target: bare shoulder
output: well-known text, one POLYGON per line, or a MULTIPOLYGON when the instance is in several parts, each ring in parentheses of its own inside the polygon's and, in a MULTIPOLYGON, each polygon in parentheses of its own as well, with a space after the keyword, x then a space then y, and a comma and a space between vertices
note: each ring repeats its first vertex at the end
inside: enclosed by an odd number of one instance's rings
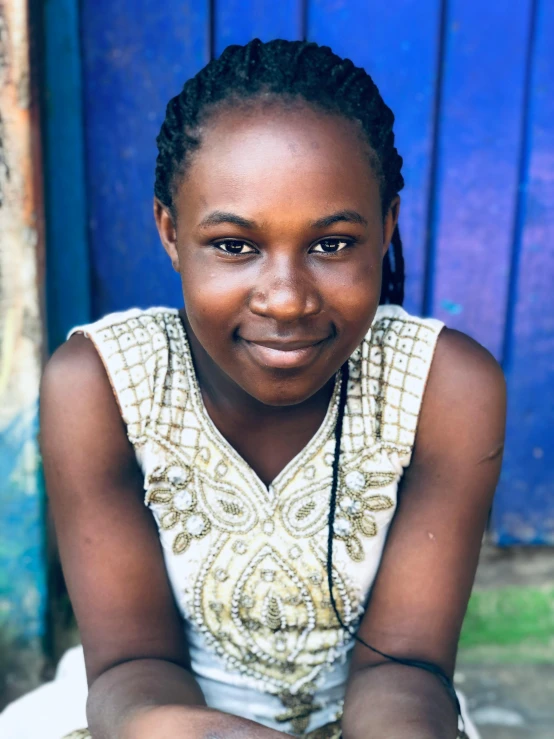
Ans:
POLYGON ((472 436, 477 445, 491 446, 490 453, 501 449, 503 443, 506 408, 506 384, 502 368, 489 351, 469 336, 456 330, 444 328, 439 335, 422 405, 415 446, 420 450, 427 448, 430 452, 432 447, 442 454, 445 450, 445 446, 457 440, 456 449, 463 440, 472 436))
POLYGON ((445 327, 439 335, 430 374, 429 381, 438 389, 446 393, 453 391, 457 394, 477 391, 483 393, 493 392, 500 395, 505 394, 505 381, 503 372, 498 362, 488 350, 469 336, 459 331, 445 327))
POLYGON ((125 425, 105 367, 92 341, 79 333, 73 336, 55 352, 47 364, 42 379, 40 398, 40 442, 45 468, 49 496, 56 495, 63 489, 74 495, 86 488, 81 484, 62 485, 57 483, 62 471, 65 476, 70 472, 76 478, 82 479, 93 460, 95 477, 103 474, 122 478, 127 477, 138 478, 136 459, 127 435, 125 425))
POLYGON ((69 391, 77 384, 81 387, 85 386, 89 389, 97 384, 99 390, 105 385, 109 385, 108 378, 101 359, 92 341, 82 334, 75 334, 56 350, 47 363, 42 377, 42 390, 54 390, 59 386, 69 391))
POLYGON ((41 386, 41 414, 53 412, 59 417, 66 412, 74 418, 83 417, 90 423, 92 419, 101 416, 107 421, 123 428, 123 421, 104 365, 92 341, 82 334, 76 334, 58 348, 47 363, 43 374, 41 386))

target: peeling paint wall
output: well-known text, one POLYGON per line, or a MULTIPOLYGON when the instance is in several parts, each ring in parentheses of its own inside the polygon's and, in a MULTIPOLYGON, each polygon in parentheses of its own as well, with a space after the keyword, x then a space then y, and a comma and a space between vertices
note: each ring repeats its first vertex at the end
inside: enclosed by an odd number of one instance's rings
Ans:
POLYGON ((37 406, 42 352, 42 327, 39 291, 37 283, 37 252, 41 230, 41 201, 37 191, 39 152, 35 151, 36 133, 36 118, 31 95, 28 3, 24 0, 4 0, 0 5, 0 691, 5 697, 36 681, 40 672, 45 619, 45 551, 44 500, 38 444, 37 406), (13 682, 17 673, 19 685, 13 682))

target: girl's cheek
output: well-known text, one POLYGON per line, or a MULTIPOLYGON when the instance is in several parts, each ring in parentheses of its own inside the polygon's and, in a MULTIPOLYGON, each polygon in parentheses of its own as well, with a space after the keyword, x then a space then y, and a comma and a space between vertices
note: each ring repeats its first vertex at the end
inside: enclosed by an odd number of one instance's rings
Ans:
POLYGON ((380 287, 380 276, 372 265, 360 265, 346 273, 333 275, 332 279, 326 280, 325 292, 330 302, 334 303, 335 307, 340 307, 346 310, 371 303, 379 297, 380 287))
POLYGON ((200 306, 207 306, 212 313, 219 314, 223 317, 225 313, 239 309, 245 301, 247 293, 244 288, 244 284, 237 282, 234 283, 229 280, 219 280, 207 277, 202 282, 200 285, 195 285, 193 290, 185 290, 185 300, 188 292, 191 301, 200 306))
POLYGON ((229 326, 242 310, 246 300, 244 286, 237 282, 229 279, 222 279, 220 275, 214 274, 207 274, 194 279, 190 274, 182 280, 184 301, 186 306, 188 316, 194 331, 198 334, 203 334, 207 332, 225 332, 229 326))

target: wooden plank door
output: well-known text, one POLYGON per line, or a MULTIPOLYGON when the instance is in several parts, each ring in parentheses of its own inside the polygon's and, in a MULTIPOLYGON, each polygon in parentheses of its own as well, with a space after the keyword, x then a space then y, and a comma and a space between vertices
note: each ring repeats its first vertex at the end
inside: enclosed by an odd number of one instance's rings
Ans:
POLYGON ((152 0, 83 0, 81 13, 87 222, 93 317, 135 305, 181 304, 180 284, 160 246, 151 214, 157 135, 167 100, 181 89, 183 82, 229 43, 243 43, 254 37, 307 38, 327 45, 370 71, 396 116, 397 145, 405 160, 406 182, 401 217, 407 271, 406 308, 411 312, 436 316, 480 341, 503 363, 508 377, 510 400, 505 464, 492 523, 498 542, 554 542, 552 416, 554 302, 551 297, 553 239, 549 200, 554 171, 551 116, 552 58, 552 4, 545 0, 515 0, 507 10, 505 4, 476 0, 392 0, 381 4, 358 0, 284 0, 279 4, 256 0, 169 0, 164 3, 152 0))
POLYGON ((208 62, 210 54, 210 20, 208 0, 184 0, 164 2, 157 0, 83 0, 81 17, 83 56, 85 133, 89 243, 91 264, 92 314, 96 316, 133 306, 178 305, 182 303, 180 282, 159 242, 152 215, 152 208, 157 136, 170 98, 179 93, 185 81, 208 62))
POLYGON ((524 124, 519 198, 515 212, 515 235, 511 274, 508 287, 509 295, 504 363, 508 381, 509 408, 506 451, 493 519, 493 527, 499 544, 554 544, 554 177, 554 4, 548 0, 535 2, 528 49, 526 97, 522 108, 524 124))

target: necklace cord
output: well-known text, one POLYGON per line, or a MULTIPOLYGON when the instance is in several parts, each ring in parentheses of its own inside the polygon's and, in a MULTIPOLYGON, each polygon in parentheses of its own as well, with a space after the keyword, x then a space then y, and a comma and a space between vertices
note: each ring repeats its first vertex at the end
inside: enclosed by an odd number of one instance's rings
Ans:
POLYGON ((392 662, 425 670, 435 675, 440 679, 453 701, 462 724, 462 736, 465 736, 465 727, 459 700, 452 681, 442 668, 430 662, 397 657, 388 654, 371 645, 358 636, 354 629, 349 625, 344 623, 337 606, 334 594, 334 586, 332 570, 333 554, 334 527, 340 469, 340 455, 343 424, 346 407, 349 376, 348 361, 341 367, 341 383, 337 419, 335 427, 335 446, 332 471, 332 481, 328 527, 327 568, 328 585, 331 604, 339 625, 352 637, 357 641, 373 652, 392 662))

